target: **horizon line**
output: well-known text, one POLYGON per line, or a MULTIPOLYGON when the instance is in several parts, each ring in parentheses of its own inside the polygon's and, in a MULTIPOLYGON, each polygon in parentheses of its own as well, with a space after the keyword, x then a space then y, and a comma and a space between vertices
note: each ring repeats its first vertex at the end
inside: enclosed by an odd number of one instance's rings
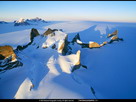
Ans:
MULTIPOLYGON (((26 19, 30 19, 39 18, 46 21, 86 21, 99 22, 107 22, 120 23, 136 23, 136 21, 122 21, 124 20, 120 21, 116 20, 115 21, 107 20, 96 20, 82 19, 68 19, 70 20, 66 19, 61 19, 63 20, 59 19, 55 19, 57 20, 53 19, 52 20, 50 19, 46 19, 43 17, 35 17, 31 18, 24 18, 26 21, 26 19)), ((21 18, 15 18, 15 19, 15 20, 11 19, 10 19, 6 18, 8 19, 3 20, 5 19, 1 20, 0 21, 11 22, 17 21, 16 20, 16 19, 18 20, 21 18)))

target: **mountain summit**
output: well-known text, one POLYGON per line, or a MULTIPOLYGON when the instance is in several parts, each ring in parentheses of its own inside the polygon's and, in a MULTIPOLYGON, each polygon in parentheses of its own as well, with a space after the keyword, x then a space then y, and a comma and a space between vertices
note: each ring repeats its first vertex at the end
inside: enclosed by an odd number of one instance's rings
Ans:
POLYGON ((36 25, 40 23, 49 23, 47 21, 43 20, 40 18, 36 17, 36 18, 29 19, 25 19, 21 18, 18 20, 14 21, 15 25, 14 23, 14 26, 23 26, 26 25, 24 26, 29 25, 36 25))

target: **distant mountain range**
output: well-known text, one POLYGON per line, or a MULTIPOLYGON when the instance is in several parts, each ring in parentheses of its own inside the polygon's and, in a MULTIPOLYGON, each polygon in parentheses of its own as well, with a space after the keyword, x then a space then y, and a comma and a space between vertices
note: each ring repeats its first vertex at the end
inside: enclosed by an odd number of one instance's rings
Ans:
POLYGON ((6 24, 8 23, 4 21, 0 21, 0 24, 6 24))
POLYGON ((36 17, 36 18, 29 19, 25 19, 21 18, 18 20, 14 21, 14 26, 18 26, 29 25, 34 25, 40 23, 49 23, 47 21, 43 20, 40 18, 36 17))

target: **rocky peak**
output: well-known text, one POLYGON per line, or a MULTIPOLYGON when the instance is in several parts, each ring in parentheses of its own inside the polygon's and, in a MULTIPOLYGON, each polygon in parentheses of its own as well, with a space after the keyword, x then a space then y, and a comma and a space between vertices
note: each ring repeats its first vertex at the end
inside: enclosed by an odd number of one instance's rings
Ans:
POLYGON ((77 33, 77 35, 73 38, 72 43, 73 45, 76 41, 77 43, 77 40, 81 40, 80 37, 79 33, 77 33))
POLYGON ((123 41, 123 38, 119 38, 116 34, 115 36, 113 36, 109 42, 109 44, 115 41, 123 41))
POLYGON ((4 58, 5 59, 11 56, 12 56, 12 61, 16 60, 16 54, 14 52, 12 47, 7 45, 5 46, 0 46, 0 52, 1 58, 4 58))
POLYGON ((34 37, 35 37, 39 35, 40 35, 38 31, 36 30, 38 29, 32 28, 31 31, 30 36, 30 40, 33 41, 34 37))
POLYGON ((107 38, 108 36, 108 38, 118 34, 118 30, 115 30, 112 34, 108 34, 107 38))

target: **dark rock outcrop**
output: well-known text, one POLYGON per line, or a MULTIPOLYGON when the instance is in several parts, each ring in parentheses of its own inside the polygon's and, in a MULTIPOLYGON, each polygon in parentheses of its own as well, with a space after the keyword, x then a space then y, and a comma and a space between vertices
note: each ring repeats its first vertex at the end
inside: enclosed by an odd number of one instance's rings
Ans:
POLYGON ((32 28, 31 30, 30 37, 31 43, 33 41, 34 37, 38 36, 39 35, 40 35, 38 31, 36 30, 38 29, 32 28))
POLYGON ((77 42, 77 44, 81 45, 82 48, 99 48, 107 44, 109 44, 115 41, 123 41, 123 38, 119 38, 118 35, 118 30, 115 30, 112 34, 108 34, 107 38, 108 36, 108 38, 111 37, 110 41, 108 42, 106 41, 101 44, 99 44, 96 42, 83 43, 80 39, 80 37, 78 33, 73 39, 72 42, 74 45, 74 42, 77 42), (78 42, 76 41, 79 40, 78 42))
POLYGON ((5 58, 6 57, 0 54, 0 60, 4 60, 5 58))
POLYGON ((81 41, 79 33, 77 33, 77 34, 72 40, 71 42, 74 46, 74 43, 76 43, 80 45, 81 45, 82 48, 89 48, 89 44, 85 43, 77 43, 77 40, 81 41))
POLYGON ((62 52, 62 55, 70 54, 71 52, 70 51, 71 47, 69 45, 70 42, 68 42, 68 35, 65 37, 64 44, 62 52))
POLYGON ((83 43, 81 44, 80 44, 82 48, 89 48, 89 44, 83 43))
POLYGON ((79 65, 75 65, 72 69, 71 72, 75 72, 74 71, 81 68, 82 67, 86 69, 87 69, 87 66, 80 64, 79 65))
POLYGON ((3 71, 15 68, 21 66, 23 66, 23 63, 19 61, 10 62, 12 61, 12 57, 9 57, 3 60, 0 60, 0 71, 3 71))
MULTIPOLYGON (((18 45, 16 49, 15 50, 15 51, 19 51, 23 50, 33 43, 34 36, 35 37, 40 35, 38 31, 36 31, 38 30, 33 28, 31 29, 30 38, 31 42, 28 43, 28 44, 21 46, 22 45, 18 45)), ((39 48, 39 46, 36 47, 39 48)))
POLYGON ((15 50, 18 51, 24 50, 26 48, 33 43, 31 42, 29 42, 29 43, 23 46, 19 45, 17 47, 15 50))
POLYGON ((74 44, 76 42, 78 41, 76 40, 81 40, 79 34, 79 33, 72 39, 71 43, 74 44))
POLYGON ((54 31, 59 31, 57 29, 53 29, 53 30, 49 28, 44 32, 44 34, 42 35, 47 36, 50 34, 52 34, 52 36, 55 34, 54 31))

